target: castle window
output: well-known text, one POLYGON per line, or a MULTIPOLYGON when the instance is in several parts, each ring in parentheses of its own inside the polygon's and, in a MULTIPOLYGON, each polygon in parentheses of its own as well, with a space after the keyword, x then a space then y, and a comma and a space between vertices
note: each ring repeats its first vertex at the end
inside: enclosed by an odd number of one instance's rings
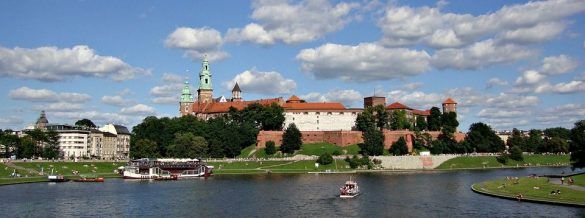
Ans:
POLYGON ((352 115, 356 115, 356 112, 352 112, 352 115))
POLYGON ((317 115, 321 114, 319 113, 321 112, 316 112, 317 115))
POLYGON ((328 112, 327 115, 332 115, 332 112, 328 112))
POLYGON ((340 115, 343 115, 345 113, 343 112, 339 112, 340 115))
POLYGON ((303 114, 308 115, 308 112, 304 112, 303 114))

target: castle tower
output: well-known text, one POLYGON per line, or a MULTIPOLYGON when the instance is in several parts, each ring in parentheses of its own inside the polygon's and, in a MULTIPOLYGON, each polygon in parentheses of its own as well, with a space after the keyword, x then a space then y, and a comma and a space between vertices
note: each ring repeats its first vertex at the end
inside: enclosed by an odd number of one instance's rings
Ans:
POLYGON ((199 74, 200 82, 199 80, 198 97, 198 103, 211 103, 213 102, 213 98, 212 93, 213 92, 211 79, 212 75, 210 70, 209 63, 207 59, 207 56, 205 56, 203 61, 201 70, 199 74))
POLYGON ((379 105, 381 105, 385 107, 385 97, 375 96, 376 95, 364 98, 364 109, 369 107, 373 107, 379 105))
POLYGON ((179 109, 181 116, 192 114, 193 110, 193 100, 194 102, 193 96, 190 89, 188 80, 185 80, 185 85, 182 91, 180 102, 179 109))
POLYGON ((442 104, 443 113, 454 112, 456 113, 457 107, 457 102, 456 102, 452 99, 451 98, 447 98, 442 104))
POLYGON ((233 102, 237 102, 242 101, 241 92, 241 90, 238 83, 236 81, 236 85, 235 83, 233 90, 232 88, 232 100, 233 102))
POLYGON ((40 117, 38 119, 35 126, 38 129, 45 129, 47 124, 48 124, 48 118, 47 120, 46 116, 44 109, 43 111, 41 111, 40 117))

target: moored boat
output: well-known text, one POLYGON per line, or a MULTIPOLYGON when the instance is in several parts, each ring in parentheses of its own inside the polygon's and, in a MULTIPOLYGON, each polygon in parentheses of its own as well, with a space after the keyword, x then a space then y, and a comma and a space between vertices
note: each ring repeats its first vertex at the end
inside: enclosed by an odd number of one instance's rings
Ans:
POLYGON ((51 182, 66 182, 70 180, 66 179, 63 175, 50 175, 46 178, 51 182))
POLYGON ((122 174, 124 179, 142 179, 165 180, 172 180, 184 178, 199 177, 211 175, 213 167, 205 165, 201 160, 197 159, 157 159, 141 158, 143 159, 132 160, 125 166, 122 174))
POLYGON ((351 179, 347 181, 343 184, 345 185, 340 188, 340 198, 353 198, 359 195, 360 194, 359 189, 359 187, 356 181, 352 181, 351 179))

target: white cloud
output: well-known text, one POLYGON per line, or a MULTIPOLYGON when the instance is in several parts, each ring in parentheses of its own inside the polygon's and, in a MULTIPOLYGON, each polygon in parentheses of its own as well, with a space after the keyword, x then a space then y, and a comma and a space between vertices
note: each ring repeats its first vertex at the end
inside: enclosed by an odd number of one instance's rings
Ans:
POLYGON ((581 92, 585 92, 585 80, 574 80, 567 82, 563 82, 552 85, 550 83, 546 82, 538 85, 534 90, 535 93, 542 93, 551 92, 559 94, 567 94, 581 92))
POLYGON ((572 104, 568 104, 556 106, 539 111, 537 116, 535 120, 540 123, 548 126, 559 125, 564 126, 568 128, 572 128, 574 123, 575 122, 584 118, 585 116, 585 104, 574 104, 570 103, 572 104))
POLYGON ((351 46, 335 44, 326 44, 316 48, 310 49, 304 49, 300 51, 296 58, 302 62, 301 68, 305 72, 311 73, 318 79, 326 79, 339 78, 345 81, 362 81, 385 80, 417 75, 430 70, 430 66, 429 62, 430 56, 424 51, 419 51, 402 48, 386 48, 377 44, 367 43, 363 43, 356 46, 351 46))
POLYGON ((526 116, 530 114, 529 111, 523 110, 504 110, 492 108, 487 108, 480 110, 477 115, 478 117, 485 118, 490 118, 494 119, 501 118, 511 118, 522 117, 526 116))
POLYGON ((125 107, 120 110, 121 115, 122 114, 131 115, 151 115, 155 114, 155 109, 152 107, 142 104, 136 104, 136 105, 129 107, 125 107))
POLYGON ((473 70, 488 67, 497 64, 507 63, 527 58, 535 55, 537 52, 512 44, 502 44, 504 45, 497 44, 492 38, 484 41, 478 42, 463 48, 455 48, 443 49, 436 51, 432 58, 432 63, 436 68, 441 69, 450 68, 464 70, 473 70))
POLYGON ((55 102, 57 103, 52 103, 45 105, 40 105, 33 107, 38 111, 42 110, 55 112, 59 111, 61 112, 76 111, 81 111, 87 108, 86 104, 77 103, 61 102, 55 102))
POLYGON ((133 117, 122 115, 116 113, 112 113, 97 111, 90 111, 56 112, 52 112, 50 116, 55 116, 53 117, 60 118, 70 120, 74 122, 77 120, 86 118, 91 120, 97 125, 109 123, 119 124, 126 125, 130 124, 131 120, 133 120, 133 117))
POLYGON ((543 82, 546 77, 546 76, 536 71, 532 70, 526 70, 528 71, 524 71, 521 76, 516 79, 516 85, 533 85, 543 82))
POLYGON ((15 128, 12 130, 17 130, 17 128, 21 128, 21 126, 24 122, 23 121, 20 117, 14 116, 4 116, 0 117, 0 129, 7 130, 5 129, 11 128, 15 128))
POLYGON ((156 86, 152 88, 151 87, 150 93, 151 95, 158 96, 166 96, 175 95, 177 96, 181 94, 181 91, 184 85, 180 83, 175 83, 177 84, 165 84, 160 86, 156 86))
POLYGON ((340 102, 347 107, 361 107, 363 102, 363 95, 358 91, 352 89, 346 90, 342 90, 336 89, 323 94, 316 92, 312 92, 305 95, 300 96, 300 98, 305 100, 309 102, 340 102))
POLYGON ((467 44, 479 39, 489 37, 499 33, 502 39, 518 42, 540 42, 548 40, 561 33, 565 24, 559 21, 585 10, 585 2, 578 0, 560 0, 558 1, 543 1, 531 2, 503 7, 497 11, 476 16, 468 14, 445 13, 440 11, 440 7, 435 8, 425 7, 414 8, 407 6, 397 6, 392 4, 387 8, 384 16, 377 22, 384 35, 380 41, 388 45, 395 46, 408 45, 421 42, 434 47, 456 47, 467 44))
POLYGON ((399 102, 413 108, 418 109, 424 110, 429 109, 434 106, 440 106, 442 101, 445 99, 445 95, 437 93, 426 93, 419 91, 410 92, 399 90, 395 90, 387 93, 387 100, 389 104, 395 102, 399 102))
POLYGON ((236 82, 238 83, 244 96, 246 92, 247 93, 273 94, 276 93, 281 94, 285 94, 293 92, 296 87, 296 83, 294 80, 285 78, 278 72, 273 71, 267 72, 260 72, 253 69, 251 70, 247 70, 237 75, 230 81, 224 83, 224 87, 229 90, 233 88, 236 82))
POLYGON ((237 28, 229 29, 226 35, 226 40, 231 41, 240 42, 245 41, 265 45, 271 45, 280 41, 289 44, 306 42, 315 40, 322 37, 326 34, 332 32, 342 29, 350 20, 349 15, 350 11, 358 6, 353 3, 339 3, 335 5, 331 5, 328 0, 308 0, 293 4, 287 1, 278 1, 256 0, 252 5, 253 10, 251 18, 258 22, 251 23, 242 28, 237 28))
POLYGON ((131 66, 118 58, 110 56, 101 56, 96 54, 94 50, 85 45, 77 45, 72 48, 42 47, 31 49, 17 47, 13 49, 5 48, 0 46, 0 76, 30 79, 48 82, 65 80, 69 77, 81 76, 84 77, 110 77, 117 81, 132 79, 138 74, 142 75, 146 74, 149 75, 151 71, 140 68, 131 66))
POLYGON ((488 80, 486 84, 486 88, 491 88, 497 86, 504 86, 508 85, 508 82, 505 80, 498 78, 492 78, 488 80))
POLYGON ((204 55, 207 55, 209 60, 212 61, 221 60, 226 58, 230 55, 222 50, 223 40, 220 33, 216 30, 208 27, 199 28, 179 27, 166 37, 165 46, 169 48, 174 48, 181 49, 194 60, 198 60, 202 59, 204 55))
POLYGON ((509 109, 510 108, 523 108, 533 106, 537 106, 540 101, 537 96, 525 96, 513 94, 501 93, 496 96, 492 96, 488 97, 485 101, 485 107, 491 107, 501 109, 505 108, 509 109))
POLYGON ((412 82, 414 83, 410 83, 406 84, 403 86, 405 89, 414 90, 419 88, 422 87, 423 83, 421 82, 412 82))
POLYGON ((178 98, 173 96, 168 96, 170 97, 156 97, 152 99, 152 103, 156 104, 160 104, 177 105, 179 101, 179 99, 178 98))
POLYGON ((543 62, 541 69, 542 73, 550 75, 559 74, 570 72, 574 70, 578 67, 578 61, 565 55, 560 55, 558 56, 553 56, 545 57, 542 62, 543 62))
POLYGON ((37 102, 55 102, 59 101, 66 102, 72 102, 81 103, 89 101, 92 97, 90 95, 81 93, 73 93, 65 92, 57 93, 51 90, 45 89, 32 89, 25 86, 17 89, 11 90, 9 93, 9 97, 14 100, 19 100, 37 102))
POLYGON ((164 73, 162 78, 164 83, 180 83, 184 81, 184 78, 181 76, 176 74, 168 73, 164 73))
POLYGON ((125 99, 121 96, 120 95, 117 95, 113 96, 104 96, 101 98, 101 102, 105 104, 116 106, 122 106, 126 105, 131 102, 130 101, 125 99))
POLYGON ((526 28, 519 28, 514 30, 510 30, 503 33, 499 36, 499 39, 507 42, 524 43, 535 43, 547 41, 552 39, 558 35, 566 28, 566 24, 563 22, 546 22, 544 23, 540 23, 534 26, 526 28))

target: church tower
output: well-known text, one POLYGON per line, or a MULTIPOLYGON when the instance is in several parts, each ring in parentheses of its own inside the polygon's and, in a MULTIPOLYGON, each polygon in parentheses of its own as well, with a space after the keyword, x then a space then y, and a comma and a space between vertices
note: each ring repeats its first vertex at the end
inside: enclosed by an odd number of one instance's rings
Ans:
POLYGON ((205 56, 203 61, 201 70, 199 74, 200 82, 199 80, 198 97, 198 103, 211 103, 213 102, 213 98, 212 93, 213 92, 211 79, 212 75, 210 70, 209 63, 207 59, 207 56, 205 56))
POLYGON ((193 110, 193 100, 194 102, 193 96, 190 89, 188 80, 185 80, 185 85, 182 91, 180 102, 180 105, 179 109, 181 116, 192 114, 193 110))
POLYGON ((232 100, 233 102, 237 102, 242 101, 241 92, 241 90, 237 82, 236 83, 233 89, 232 90, 232 100))

